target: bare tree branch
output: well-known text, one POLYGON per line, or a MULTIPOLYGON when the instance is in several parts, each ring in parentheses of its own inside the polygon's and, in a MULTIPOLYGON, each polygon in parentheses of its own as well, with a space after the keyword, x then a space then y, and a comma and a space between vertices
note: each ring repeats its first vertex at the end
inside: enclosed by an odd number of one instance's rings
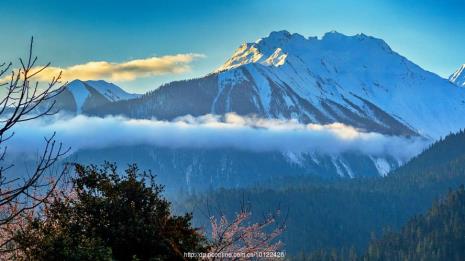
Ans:
MULTIPOLYGON (((4 88, 0 100, 0 227, 7 225, 24 212, 36 208, 44 202, 50 195, 59 181, 67 171, 67 167, 63 166, 55 173, 50 173, 53 166, 57 165, 60 159, 69 152, 70 148, 66 148, 60 143, 55 140, 56 133, 45 139, 44 149, 39 156, 36 164, 29 175, 21 177, 21 175, 9 175, 9 171, 14 165, 5 163, 7 152, 6 142, 14 136, 13 127, 19 123, 36 119, 45 116, 55 114, 54 108, 55 104, 54 98, 65 89, 67 83, 61 84, 61 72, 50 80, 50 82, 43 86, 33 79, 51 65, 37 66, 38 57, 33 55, 33 38, 31 38, 27 57, 19 59, 20 69, 13 69, 12 62, 0 64, 0 79, 10 79, 4 83, 0 83, 0 87, 4 88), (41 196, 31 192, 39 191, 41 196), (55 176, 53 180, 47 177, 55 176), (14 208, 8 207, 15 204, 14 208)), ((8 240, 3 239, 0 251, 4 245, 8 244, 8 240)))

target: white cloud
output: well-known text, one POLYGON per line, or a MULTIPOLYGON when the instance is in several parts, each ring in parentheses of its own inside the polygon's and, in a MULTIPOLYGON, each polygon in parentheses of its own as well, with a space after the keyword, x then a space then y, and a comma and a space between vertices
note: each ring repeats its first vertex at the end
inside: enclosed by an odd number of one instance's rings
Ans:
POLYGON ((352 151, 359 152, 375 156, 390 155, 402 160, 406 160, 420 152, 428 144, 425 140, 392 136, 387 136, 377 133, 367 133, 339 123, 327 125, 310 124, 306 125, 293 121, 262 119, 250 117, 242 117, 235 114, 228 114, 224 116, 208 115, 196 118, 189 116, 179 118, 171 122, 154 120, 139 120, 120 117, 108 117, 104 118, 80 116, 50 121, 37 121, 24 123, 15 127, 15 137, 9 141, 9 152, 29 152, 34 148, 38 150, 44 137, 49 135, 56 131, 58 140, 71 147, 75 151, 81 149, 110 147, 116 145, 131 145, 146 144, 150 145, 177 148, 181 147, 196 148, 218 148, 225 147, 253 151, 312 152, 335 154, 352 151))

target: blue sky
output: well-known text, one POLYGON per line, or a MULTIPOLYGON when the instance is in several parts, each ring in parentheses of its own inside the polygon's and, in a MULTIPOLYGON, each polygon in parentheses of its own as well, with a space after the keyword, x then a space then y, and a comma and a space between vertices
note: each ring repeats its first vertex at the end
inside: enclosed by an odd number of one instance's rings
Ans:
POLYGON ((0 60, 16 60, 17 56, 25 53, 29 37, 33 34, 36 40, 35 50, 43 62, 50 61, 57 67, 66 67, 96 61, 105 61, 111 63, 123 63, 131 60, 182 54, 203 54, 189 61, 183 61, 187 67, 179 71, 167 71, 160 75, 140 75, 136 78, 117 81, 119 85, 132 92, 144 92, 157 87, 163 82, 201 76, 210 72, 223 63, 241 43, 254 41, 276 30, 286 30, 306 36, 320 36, 328 31, 335 30, 345 34, 363 33, 384 39, 393 49, 426 69, 445 77, 449 75, 461 64, 465 63, 465 1, 419 1, 399 0, 383 1, 355 0, 351 1, 315 0, 235 0, 222 1, 218 0, 124 1, 21 1, 3 2, 0 11, 0 33, 2 37, 0 43, 0 60))

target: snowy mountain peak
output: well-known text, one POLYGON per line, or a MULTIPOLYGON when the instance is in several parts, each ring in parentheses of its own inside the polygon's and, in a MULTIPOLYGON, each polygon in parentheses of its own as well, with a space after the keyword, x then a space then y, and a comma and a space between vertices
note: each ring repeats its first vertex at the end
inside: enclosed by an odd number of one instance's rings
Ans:
POLYGON ((81 108, 82 108, 87 98, 90 94, 89 90, 86 87, 84 82, 79 80, 72 80, 67 86, 67 90, 71 93, 74 98, 74 99, 76 106, 78 112, 81 112, 81 108))
POLYGON ((116 85, 103 80, 91 81, 93 80, 85 81, 76 79, 68 83, 64 92, 57 97, 57 103, 61 105, 62 109, 66 111, 71 111, 77 113, 81 113, 92 107, 100 106, 107 103, 136 98, 140 96, 139 94, 128 93, 116 85))
POLYGON ((322 39, 340 39, 348 37, 348 36, 345 35, 334 30, 329 32, 328 32, 323 35, 322 39))
MULTIPOLYGON (((460 88, 452 88, 449 81, 423 69, 391 49, 383 40, 362 34, 349 36, 333 31, 321 37, 305 37, 285 31, 277 31, 257 41, 242 44, 227 62, 215 72, 201 78, 169 83, 147 94, 144 98, 95 106, 87 111, 92 115, 123 115, 133 118, 172 120, 185 115, 200 116, 209 114, 222 115, 229 113, 260 118, 290 120, 304 124, 336 125, 343 124, 374 135, 381 134, 388 136, 404 137, 410 140, 432 140, 463 128, 465 124, 465 92, 460 88)), ((352 176, 360 166, 331 158, 328 164, 312 157, 311 161, 318 166, 327 165, 341 175, 352 176)), ((383 175, 402 162, 382 157, 370 157, 372 169, 383 175)), ((287 158, 294 163, 301 161, 298 157, 289 154, 287 158)), ((394 142, 392 147, 401 152, 406 149, 394 142)), ((384 149, 375 153, 383 154, 384 149)))
POLYGON ((128 93, 118 86, 112 83, 107 82, 103 80, 99 80, 95 81, 90 80, 85 82, 87 84, 94 88, 103 95, 110 101, 114 102, 115 101, 133 99, 141 95, 136 94, 128 93))
POLYGON ((358 56, 378 56, 381 54, 391 54, 392 50, 383 40, 362 34, 351 36, 345 35, 336 31, 329 32, 319 39, 318 37, 305 37, 296 33, 292 34, 287 31, 276 31, 270 33, 268 36, 251 43, 244 43, 236 50, 230 59, 214 72, 218 72, 236 68, 245 64, 256 63, 269 66, 280 66, 285 64, 289 57, 295 62, 298 61, 306 62, 310 60, 324 60, 325 56, 333 57, 337 56, 341 56, 349 58, 347 54, 352 54, 352 59, 358 59, 358 56))
MULTIPOLYGON (((438 137, 463 127, 465 121, 462 116, 465 111, 465 93, 457 88, 451 88, 448 81, 423 69, 391 49, 385 41, 365 34, 347 35, 334 31, 329 32, 320 37, 305 37, 285 31, 276 31, 257 41, 241 45, 229 60, 214 73, 218 78, 218 93, 214 96, 211 108, 212 113, 252 111, 265 117, 298 119, 300 122, 323 123, 341 122, 359 128, 391 134, 411 135, 415 133, 425 137, 438 137), (437 100, 448 100, 447 104, 430 105, 437 100), (430 115, 435 115, 433 123, 430 115), (451 111, 458 112, 451 115, 451 111)), ((465 78, 463 67, 450 78, 457 84, 465 78)))
POLYGON ((465 64, 463 64, 460 68, 455 71, 449 78, 449 81, 460 87, 465 87, 465 64))
MULTIPOLYGON (((67 87, 69 91, 73 92, 75 99, 82 100, 82 104, 90 93, 89 88, 95 89, 98 93, 102 95, 111 102, 130 99, 138 97, 140 95, 136 94, 128 93, 118 86, 112 83, 107 82, 103 80, 94 80, 82 81, 77 79, 70 82, 67 87)), ((81 104, 80 101, 76 103, 81 104)))
POLYGON ((259 46, 263 48, 273 49, 284 46, 285 45, 290 42, 301 41, 306 39, 301 35, 296 33, 292 34, 287 31, 283 30, 284 31, 274 31, 270 33, 268 37, 262 38, 256 41, 255 43, 259 44, 259 46))

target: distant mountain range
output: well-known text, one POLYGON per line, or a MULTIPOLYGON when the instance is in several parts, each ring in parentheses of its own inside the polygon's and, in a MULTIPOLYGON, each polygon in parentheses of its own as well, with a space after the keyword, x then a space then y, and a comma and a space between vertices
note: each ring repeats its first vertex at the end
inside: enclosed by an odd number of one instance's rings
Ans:
MULTIPOLYGON (((349 36, 336 32, 328 32, 322 38, 306 37, 280 30, 254 42, 242 44, 220 68, 202 78, 171 82, 141 96, 127 93, 115 85, 101 81, 73 81, 60 98, 60 107, 73 112, 96 116, 119 115, 136 118, 171 120, 184 115, 200 116, 207 114, 222 114, 234 112, 240 115, 253 115, 264 118, 295 119, 302 123, 328 124, 338 122, 366 131, 409 138, 422 137, 431 141, 465 127, 465 90, 459 87, 464 78, 463 67, 447 80, 423 69, 391 49, 383 40, 361 34, 349 36)), ((393 158, 374 158, 369 155, 339 155, 335 157, 324 155, 294 155, 278 153, 273 162, 274 170, 324 175, 357 176, 384 174, 403 163, 393 158)), ((152 149, 150 153, 152 159, 159 158, 171 162, 182 159, 183 164, 172 167, 171 171, 184 177, 185 184, 189 183, 188 175, 203 177, 200 182, 207 180, 212 184, 215 177, 226 182, 235 173, 248 173, 243 165, 236 162, 251 156, 244 152, 184 152, 174 153, 166 150, 152 149), (224 155, 223 163, 219 164, 213 154, 224 155)), ((254 176, 262 172, 258 165, 251 168, 254 176)), ((266 161, 264 154, 254 156, 266 161)), ((134 148, 126 148, 130 151, 138 151, 134 148)))
POLYGON ((138 97, 141 95, 128 93, 121 88, 112 83, 101 80, 95 81, 88 81, 74 80, 68 84, 66 89, 56 97, 57 108, 68 112, 77 113, 85 113, 94 108, 106 105, 110 103, 124 100, 133 99, 138 97))

